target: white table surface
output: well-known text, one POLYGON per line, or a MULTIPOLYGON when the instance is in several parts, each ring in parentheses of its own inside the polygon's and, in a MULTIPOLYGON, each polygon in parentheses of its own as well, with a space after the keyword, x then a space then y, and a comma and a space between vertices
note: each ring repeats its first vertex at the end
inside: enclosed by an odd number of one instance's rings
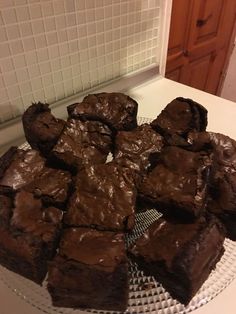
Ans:
MULTIPOLYGON (((151 118, 156 117, 160 110, 164 108, 168 102, 179 96, 191 98, 205 106, 208 110, 208 130, 209 130, 226 134, 236 139, 236 103, 226 100, 186 86, 166 79, 156 79, 126 92, 139 102, 139 110, 138 115, 151 118)), ((236 280, 234 280, 227 288, 214 299, 204 306, 193 312, 195 314, 236 314, 236 300, 234 299, 236 294, 236 280)), ((13 293, 11 291, 4 283, 0 281, 0 314, 41 314, 44 313, 28 304, 13 293)))

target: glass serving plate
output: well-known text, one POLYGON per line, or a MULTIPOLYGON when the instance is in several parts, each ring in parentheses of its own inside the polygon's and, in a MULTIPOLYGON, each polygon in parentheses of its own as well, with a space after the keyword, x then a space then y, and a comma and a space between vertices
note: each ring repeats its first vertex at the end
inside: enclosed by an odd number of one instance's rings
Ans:
MULTIPOLYGON (((128 310, 124 313, 137 314, 153 314, 158 312, 158 314, 170 314, 189 313, 202 306, 214 298, 231 283, 236 276, 236 242, 226 239, 224 243, 225 252, 221 259, 217 264, 216 269, 212 271, 210 275, 196 295, 187 306, 185 306, 172 298, 166 290, 152 277, 145 276, 135 263, 130 261, 129 270, 130 280, 129 303, 128 310)), ((0 280, 13 292, 26 302, 30 304, 45 313, 52 314, 83 314, 87 313, 110 314, 115 314, 119 312, 92 310, 94 309, 80 310, 75 310, 71 308, 59 308, 52 306, 51 299, 46 287, 47 283, 46 278, 41 287, 27 279, 7 270, 6 268, 0 266, 0 280)), ((127 247, 144 232, 150 224, 162 216, 158 211, 152 209, 137 214, 135 227, 131 234, 126 236, 127 247)), ((150 122, 150 119, 144 118, 139 118, 139 124, 150 122)), ((28 144, 24 144, 21 148, 28 148, 28 144)))

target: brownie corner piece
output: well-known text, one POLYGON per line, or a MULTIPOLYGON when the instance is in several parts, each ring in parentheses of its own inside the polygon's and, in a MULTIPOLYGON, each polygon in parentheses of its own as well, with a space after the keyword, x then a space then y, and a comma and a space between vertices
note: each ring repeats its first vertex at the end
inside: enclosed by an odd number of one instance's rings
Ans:
POLYGON ((26 191, 33 193, 35 197, 40 198, 45 206, 53 206, 65 210, 67 201, 72 189, 72 177, 70 172, 64 170, 45 167, 34 179, 34 180, 22 188, 26 191))
POLYGON ((140 199, 153 204, 166 215, 170 217, 174 217, 183 220, 189 221, 195 219, 204 213, 207 205, 207 196, 208 184, 212 160, 205 152, 191 152, 175 146, 171 146, 163 149, 160 155, 156 165, 144 178, 139 188, 138 194, 140 199))
POLYGON ((74 119, 68 119, 64 129, 59 138, 56 144, 51 151, 49 158, 50 162, 55 164, 59 167, 71 171, 72 173, 76 173, 85 167, 86 165, 93 164, 105 163, 109 152, 111 151, 112 145, 112 132, 108 126, 99 121, 82 121, 74 119))
POLYGON ((213 270, 223 254, 224 250, 223 244, 225 237, 225 231, 219 220, 213 215, 207 215, 201 217, 193 223, 189 224, 184 224, 168 221, 163 218, 157 219, 129 250, 129 254, 133 257, 140 267, 147 275, 154 276, 172 296, 182 303, 187 305, 197 292, 213 270))
POLYGON ((206 130, 207 122, 207 110, 203 106, 196 102, 190 99, 181 97, 178 97, 172 101, 168 104, 151 124, 154 129, 164 136, 166 140, 170 145, 183 146, 188 146, 187 138, 189 132, 200 132, 206 130))
POLYGON ((91 94, 85 97, 81 103, 73 104, 67 107, 69 117, 85 120, 97 120, 102 122, 106 124, 115 132, 122 130, 130 130, 137 127, 137 117, 138 105, 136 101, 130 97, 122 93, 114 92, 110 93, 103 92, 98 94, 91 94))
POLYGON ((66 171, 58 169, 50 168, 46 166, 46 159, 40 155, 40 153, 36 150, 29 149, 27 150, 11 148, 0 160, 0 187, 3 187, 17 191, 23 189, 34 194, 37 197, 42 199, 44 204, 63 208, 67 200, 69 192, 70 192, 72 179, 70 173, 66 171))
MULTIPOLYGON (((236 239, 236 141, 233 139, 225 135, 218 133, 210 132, 207 134, 207 138, 210 142, 212 147, 213 153, 213 168, 211 184, 210 189, 210 195, 208 204, 207 209, 218 217, 226 228, 227 237, 235 241, 236 239)), ((204 138, 206 138, 206 134, 204 138)))
POLYGON ((124 158, 130 160, 134 163, 138 161, 142 164, 144 168, 144 172, 152 165, 156 158, 156 157, 161 151, 164 146, 164 139, 161 135, 154 131, 150 125, 146 124, 143 124, 130 131, 119 131, 116 136, 115 141, 115 150, 114 154, 115 160, 120 158, 124 158))
POLYGON ((1 204, 0 207, 0 264, 12 271, 21 275, 39 284, 43 281, 47 272, 47 263, 55 254, 61 228, 62 212, 58 209, 54 207, 45 208, 40 200, 35 198, 32 194, 25 191, 21 191, 12 196, 0 195, 1 204))
POLYGON ((29 149, 25 150, 19 148, 11 147, 0 159, 0 185, 7 186, 16 190, 20 189, 25 185, 30 183, 42 170, 45 166, 45 158, 43 158, 37 150, 33 150, 29 149))
POLYGON ((68 202, 67 211, 64 217, 64 222, 70 226, 79 226, 94 227, 100 230, 121 231, 130 231, 134 225, 135 206, 137 193, 135 183, 136 177, 133 170, 119 165, 113 162, 104 164, 89 166, 79 172, 75 181, 75 189, 68 202))
POLYGON ((26 139, 32 148, 40 151, 43 155, 47 155, 55 144, 62 131, 64 127, 65 121, 55 118, 51 112, 48 104, 38 102, 33 104, 27 108, 22 117, 22 121, 26 139))
POLYGON ((62 307, 85 308, 91 308, 99 310, 125 311, 128 304, 128 265, 125 250, 124 237, 123 233, 103 232, 87 228, 69 228, 64 230, 56 257, 49 263, 48 288, 54 306, 62 307))

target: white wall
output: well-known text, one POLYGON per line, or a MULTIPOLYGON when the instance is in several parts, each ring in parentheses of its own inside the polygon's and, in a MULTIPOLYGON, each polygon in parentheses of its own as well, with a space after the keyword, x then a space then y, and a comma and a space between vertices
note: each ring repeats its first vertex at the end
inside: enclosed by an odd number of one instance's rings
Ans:
POLYGON ((144 68, 152 64, 159 64, 160 50, 162 46, 161 37, 159 33, 162 9, 165 0, 71 0, 0 0, 0 123, 20 115, 32 102, 39 101, 51 103, 69 96, 96 86, 100 84, 144 68))
POLYGON ((225 80, 223 86, 221 94, 221 98, 222 97, 229 100, 234 101, 236 102, 236 37, 235 40, 235 44, 230 60, 227 71, 225 80))

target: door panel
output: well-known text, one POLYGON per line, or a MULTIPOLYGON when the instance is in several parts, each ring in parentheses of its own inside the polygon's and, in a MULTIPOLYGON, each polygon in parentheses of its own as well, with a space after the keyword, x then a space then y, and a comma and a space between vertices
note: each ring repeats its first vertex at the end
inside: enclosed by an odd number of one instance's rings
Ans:
POLYGON ((168 56, 175 55, 173 54, 181 55, 184 50, 186 43, 187 34, 189 29, 189 12, 191 12, 192 6, 192 1, 190 0, 180 0, 176 1, 173 1, 172 13, 173 12, 175 12, 173 16, 172 17, 169 37, 168 54, 168 56))
POLYGON ((230 44, 231 35, 235 26, 236 0, 191 0, 187 1, 181 0, 173 0, 173 4, 171 22, 169 44, 166 71, 166 76, 184 84, 212 93, 216 94, 220 83, 227 54, 230 44), (184 27, 188 27, 188 29, 184 31, 184 27))
POLYGON ((208 1, 202 0, 203 1, 199 1, 200 6, 196 22, 196 42, 199 43, 203 41, 208 40, 215 37, 216 38, 220 29, 220 22, 222 18, 223 12, 223 1, 225 0, 212 0, 208 1))
POLYGON ((221 77, 227 53, 227 49, 222 49, 218 51, 217 54, 214 59, 213 62, 211 69, 211 71, 209 71, 207 83, 204 90, 207 92, 214 94, 217 94, 218 86, 219 88, 220 78, 221 77), (219 79, 216 80, 216 78, 219 78, 219 79))
POLYGON ((186 79, 186 83, 190 86, 199 89, 204 90, 207 82, 208 74, 209 71, 212 63, 211 58, 212 60, 211 55, 207 55, 200 58, 189 63, 189 64, 185 71, 187 72, 186 79))
POLYGON ((227 4, 228 0, 198 0, 194 1, 194 5, 192 19, 191 21, 189 37, 187 47, 190 53, 194 50, 199 48, 204 49, 205 52, 214 48, 217 49, 217 45, 221 44, 222 38, 223 24, 225 11, 227 4), (214 6, 215 2, 218 6, 214 6))

